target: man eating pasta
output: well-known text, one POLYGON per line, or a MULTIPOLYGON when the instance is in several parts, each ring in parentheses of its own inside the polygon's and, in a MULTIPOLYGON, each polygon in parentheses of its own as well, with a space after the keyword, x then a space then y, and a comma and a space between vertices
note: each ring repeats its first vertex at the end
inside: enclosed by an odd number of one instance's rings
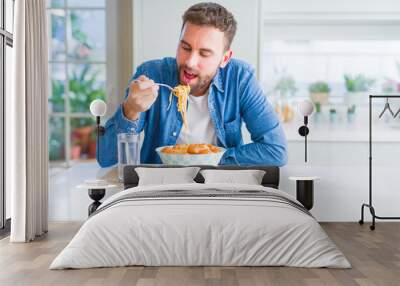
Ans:
POLYGON ((271 105, 257 82, 253 68, 245 62, 233 58, 231 44, 235 35, 237 25, 233 15, 222 6, 214 3, 200 3, 192 6, 184 13, 181 33, 175 58, 170 57, 146 62, 138 67, 128 86, 124 101, 111 118, 107 121, 105 134, 101 136, 99 142, 102 153, 96 157, 103 168, 117 163, 117 134, 125 132, 144 133, 144 140, 141 148, 140 163, 162 163, 155 150, 157 147, 184 144, 209 144, 227 149, 218 164, 242 165, 259 164, 266 165, 283 166, 287 160, 287 146, 282 127, 271 105), (242 134, 242 124, 244 124, 250 133, 252 142, 244 145, 242 134), (163 85, 171 86, 172 90, 163 85))

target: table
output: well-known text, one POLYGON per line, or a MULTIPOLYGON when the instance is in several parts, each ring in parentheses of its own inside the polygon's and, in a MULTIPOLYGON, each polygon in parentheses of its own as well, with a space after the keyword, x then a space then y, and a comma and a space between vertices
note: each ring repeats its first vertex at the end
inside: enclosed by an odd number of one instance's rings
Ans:
POLYGON ((101 204, 100 200, 103 199, 106 193, 107 188, 113 188, 118 187, 117 185, 108 183, 107 181, 101 180, 86 180, 85 183, 78 185, 77 188, 86 189, 88 189, 88 193, 89 197, 94 201, 88 207, 88 216, 89 216, 94 212, 97 210, 97 209, 101 204))
POLYGON ((314 176, 293 176, 289 177, 289 179, 290 180, 296 181, 296 198, 307 210, 311 210, 313 208, 314 200, 314 181, 318 180, 321 178, 314 176))

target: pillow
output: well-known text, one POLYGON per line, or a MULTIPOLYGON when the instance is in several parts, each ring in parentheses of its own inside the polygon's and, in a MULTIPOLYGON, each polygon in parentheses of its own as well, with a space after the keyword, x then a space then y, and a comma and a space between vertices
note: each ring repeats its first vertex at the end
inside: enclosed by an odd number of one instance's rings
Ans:
POLYGON ((156 185, 175 184, 191 183, 195 183, 194 179, 201 168, 197 167, 189 167, 167 168, 161 168, 163 167, 156 168, 138 167, 134 169, 137 173, 139 178, 138 186, 156 185))
POLYGON ((233 183, 244 184, 257 185, 261 185, 264 176, 266 172, 262 170, 217 170, 210 169, 206 170, 199 171, 204 178, 206 183, 233 183))

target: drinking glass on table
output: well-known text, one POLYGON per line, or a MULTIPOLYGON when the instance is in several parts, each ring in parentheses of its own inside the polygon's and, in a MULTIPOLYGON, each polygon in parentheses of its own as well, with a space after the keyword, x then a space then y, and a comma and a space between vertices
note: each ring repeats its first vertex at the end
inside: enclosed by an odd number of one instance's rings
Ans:
POLYGON ((139 134, 131 133, 120 133, 117 135, 118 147, 118 175, 119 181, 123 182, 123 170, 124 166, 129 165, 136 165, 140 163, 139 140, 139 134))

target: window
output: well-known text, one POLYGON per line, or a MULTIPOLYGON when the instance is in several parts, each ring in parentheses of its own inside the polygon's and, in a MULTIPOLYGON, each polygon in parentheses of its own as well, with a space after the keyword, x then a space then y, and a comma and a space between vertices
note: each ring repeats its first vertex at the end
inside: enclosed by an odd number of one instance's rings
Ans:
POLYGON ((48 2, 49 44, 49 99, 48 103, 49 113, 49 158, 50 162, 70 163, 70 161, 95 158, 96 143, 94 129, 95 122, 89 111, 91 101, 98 98, 105 99, 106 93, 106 0, 79 1, 75 0, 53 0, 48 2))
POLYGON ((11 54, 13 45, 13 26, 14 4, 14 0, 0 0, 0 57, 1 61, 0 72, 0 237, 5 232, 9 232, 9 220, 6 219, 10 217, 9 205, 10 195, 6 193, 5 186, 5 126, 5 104, 11 93, 12 58, 11 54))
MULTIPOLYGON (((364 128, 368 125, 368 94, 393 93, 400 93, 400 37, 398 32, 400 28, 400 22, 383 13, 368 13, 356 10, 352 15, 352 10, 334 13, 330 13, 324 5, 319 13, 304 12, 313 9, 305 7, 296 12, 266 13, 263 48, 261 81, 284 125, 286 131, 294 129, 293 119, 296 115, 297 103, 301 100, 309 98, 314 102, 317 110, 312 119, 312 124, 319 124, 322 129, 326 129, 326 124, 331 125, 333 132, 341 128, 347 129, 364 128)), ((392 123, 394 119, 386 117, 383 124, 392 123)), ((375 105, 383 106, 384 102, 376 102, 375 105)), ((394 103, 396 111, 399 104, 394 103)), ((287 8, 282 7, 282 11, 287 8)), ((297 136, 296 132, 292 133, 297 136)))

